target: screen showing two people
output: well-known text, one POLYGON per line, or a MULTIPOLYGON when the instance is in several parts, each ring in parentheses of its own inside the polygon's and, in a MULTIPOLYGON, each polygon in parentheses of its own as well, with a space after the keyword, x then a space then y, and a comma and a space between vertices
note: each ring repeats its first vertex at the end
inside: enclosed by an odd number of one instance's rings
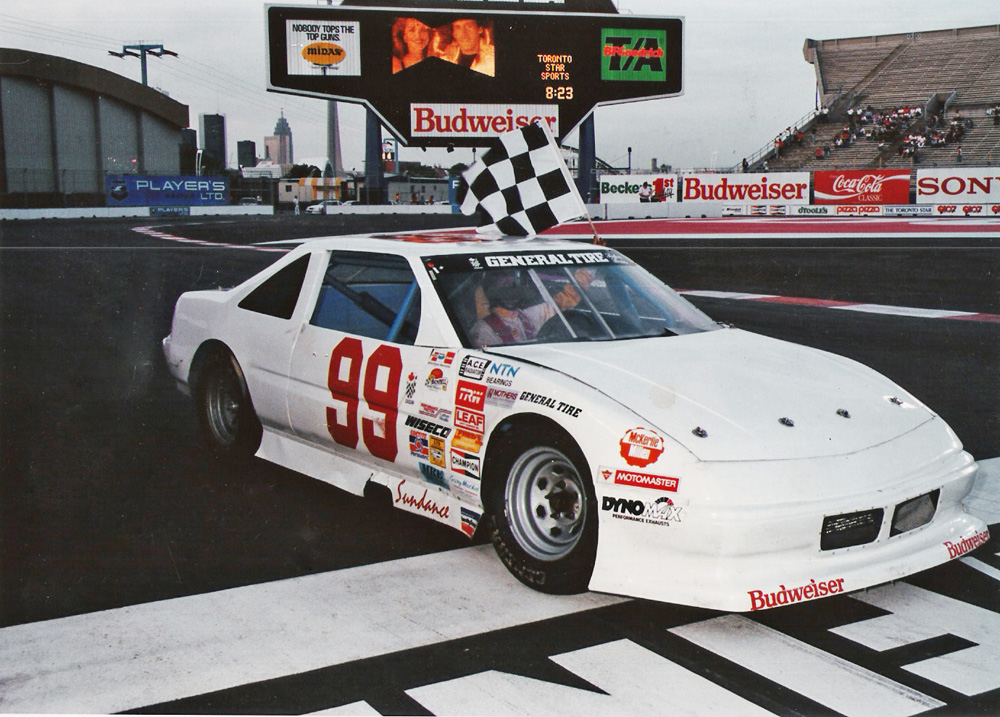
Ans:
POLYGON ((415 17, 399 17, 394 22, 392 28, 393 55, 392 60, 392 72, 396 73, 430 58, 437 58, 489 76, 495 76, 495 46, 492 20, 461 18, 433 28, 415 17))

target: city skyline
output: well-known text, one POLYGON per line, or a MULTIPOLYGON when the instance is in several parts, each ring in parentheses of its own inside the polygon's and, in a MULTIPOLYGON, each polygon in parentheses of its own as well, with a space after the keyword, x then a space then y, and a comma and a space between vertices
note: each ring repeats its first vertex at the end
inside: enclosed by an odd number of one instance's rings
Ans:
MULTIPOLYGON (((668 4, 651 0, 618 0, 620 13, 677 16, 685 19, 684 96, 596 109, 597 156, 618 167, 648 168, 652 160, 677 167, 729 167, 769 143, 776 134, 814 109, 816 75, 801 53, 805 40, 916 32, 996 24, 995 0, 968 0, 941 13, 940 6, 927 0, 885 0, 877 5, 859 0, 843 0, 835 6, 820 2, 789 3, 785 0, 763 0, 749 5, 735 0, 677 0, 668 4)), ((194 128, 201 114, 219 114, 227 117, 227 165, 237 165, 236 143, 244 139, 262 143, 276 118, 283 114, 294 129, 297 158, 326 158, 327 101, 266 92, 264 5, 238 0, 222 0, 209 4, 181 0, 165 5, 148 0, 108 0, 98 8, 66 0, 6 0, 0 15, 0 44, 65 57, 109 70, 138 82, 141 68, 135 58, 120 59, 107 53, 137 41, 160 44, 178 54, 148 60, 149 83, 189 107, 189 123, 194 128)), ((364 171, 365 109, 359 105, 338 102, 344 169, 364 171)), ((403 146, 399 159, 446 166, 472 160, 471 150, 461 148, 454 153, 403 146)), ((573 132, 565 140, 573 146, 578 140, 573 132)), ((286 3, 316 8, 316 2, 286 3)))

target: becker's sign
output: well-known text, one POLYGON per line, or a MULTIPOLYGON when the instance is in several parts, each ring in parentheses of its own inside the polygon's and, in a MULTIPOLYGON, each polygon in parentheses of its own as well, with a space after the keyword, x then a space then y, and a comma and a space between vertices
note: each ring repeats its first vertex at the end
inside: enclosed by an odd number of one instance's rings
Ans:
POLYGON ((541 116, 549 122, 557 139, 565 138, 598 105, 675 96, 682 93, 682 19, 593 12, 563 12, 465 8, 383 7, 352 5, 321 7, 267 5, 268 90, 367 104, 402 142, 430 146, 484 146, 483 137, 492 138, 541 116))

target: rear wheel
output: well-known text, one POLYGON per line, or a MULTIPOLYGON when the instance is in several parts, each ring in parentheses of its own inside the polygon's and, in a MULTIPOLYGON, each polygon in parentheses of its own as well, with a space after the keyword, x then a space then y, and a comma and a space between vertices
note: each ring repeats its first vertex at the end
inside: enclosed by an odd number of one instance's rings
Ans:
POLYGON ((238 459, 248 458, 257 452, 262 434, 262 428, 254 410, 241 369, 232 354, 224 350, 216 350, 206 358, 199 375, 196 392, 196 403, 203 434, 210 448, 217 454, 224 457, 238 459))
POLYGON ((566 441, 550 440, 532 445, 523 440, 515 443, 504 466, 506 472, 493 483, 492 500, 493 526, 491 537, 498 554, 508 569, 522 582, 543 592, 567 594, 586 591, 591 576, 596 548, 596 500, 587 474, 579 467, 586 465, 575 446, 566 441))

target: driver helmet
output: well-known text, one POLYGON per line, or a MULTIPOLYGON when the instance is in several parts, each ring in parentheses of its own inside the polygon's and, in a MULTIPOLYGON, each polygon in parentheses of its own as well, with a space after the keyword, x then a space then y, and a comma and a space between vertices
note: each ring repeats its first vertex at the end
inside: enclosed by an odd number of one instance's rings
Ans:
POLYGON ((502 272, 492 272, 485 277, 482 283, 483 291, 491 307, 499 306, 508 310, 524 309, 538 302, 537 290, 527 273, 521 270, 502 272))

